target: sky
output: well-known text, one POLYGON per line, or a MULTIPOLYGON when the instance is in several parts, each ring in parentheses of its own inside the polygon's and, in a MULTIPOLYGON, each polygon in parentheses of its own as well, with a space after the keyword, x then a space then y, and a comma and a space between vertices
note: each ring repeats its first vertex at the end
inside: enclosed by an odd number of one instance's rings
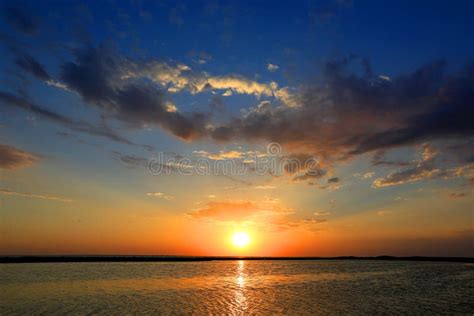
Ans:
POLYGON ((474 256, 474 25, 472 1, 286 1, 6 1, 0 3, 0 255, 71 254, 241 255, 262 256, 368 256, 381 255, 474 256))

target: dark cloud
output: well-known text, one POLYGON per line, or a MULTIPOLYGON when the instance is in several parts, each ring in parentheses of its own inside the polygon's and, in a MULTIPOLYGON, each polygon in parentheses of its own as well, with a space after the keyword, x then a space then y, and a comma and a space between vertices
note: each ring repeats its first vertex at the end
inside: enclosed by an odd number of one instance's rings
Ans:
POLYGON ((417 106, 426 109, 422 112, 406 118, 402 127, 395 127, 374 134, 362 141, 354 151, 354 153, 366 152, 375 149, 411 144, 424 141, 456 137, 471 137, 474 133, 474 98, 474 65, 470 65, 462 74, 448 76, 443 73, 444 64, 434 64, 427 74, 422 72, 416 73, 413 82, 408 81, 405 96, 410 97, 416 97, 419 101, 417 106))
MULTIPOLYGON (((207 112, 184 113, 167 105, 169 95, 154 83, 142 77, 131 75, 143 71, 144 65, 123 57, 107 47, 88 47, 74 51, 75 61, 64 63, 61 68, 60 82, 69 89, 78 93, 87 104, 99 107, 106 118, 114 118, 131 126, 158 125, 177 137, 186 140, 209 137, 219 142, 238 140, 279 142, 291 152, 298 152, 317 156, 328 162, 370 152, 376 152, 373 161, 375 165, 409 166, 411 162, 387 160, 383 158, 384 151, 400 146, 419 144, 423 142, 451 139, 461 140, 474 137, 474 125, 472 119, 474 112, 474 65, 470 65, 458 73, 446 73, 444 62, 434 62, 423 66, 412 73, 394 78, 375 74, 368 61, 354 56, 325 64, 322 72, 324 77, 316 83, 307 83, 291 98, 296 106, 281 105, 273 106, 267 101, 264 106, 251 108, 239 117, 235 117, 223 123, 208 124, 212 114, 207 112)), ((39 77, 45 77, 36 63, 24 60, 21 66, 39 77)), ((297 179, 319 178, 326 174, 325 169, 319 168, 314 174, 298 175, 297 179)))
POLYGON ((134 155, 129 155, 116 151, 112 151, 113 158, 118 161, 119 161, 128 167, 133 168, 139 167, 143 167, 147 166, 147 162, 148 160, 146 158, 134 155))
POLYGON ((427 64, 410 74, 391 79, 385 76, 376 76, 367 61, 352 56, 341 61, 327 63, 323 69, 323 79, 321 84, 309 84, 301 89, 296 101, 297 107, 278 106, 274 107, 268 106, 249 110, 245 115, 215 127, 211 132, 213 138, 220 141, 228 141, 233 139, 274 141, 293 149, 302 148, 321 157, 334 158, 345 158, 371 151, 389 149, 398 146, 410 145, 432 140, 472 137, 474 133, 474 124, 471 118, 474 116, 474 66, 468 66, 459 73, 446 74, 444 62, 427 64))
POLYGON ((179 174, 183 171, 182 170, 189 166, 184 164, 181 159, 185 158, 175 153, 169 152, 164 152, 163 154, 166 158, 170 158, 163 161, 157 156, 152 156, 148 157, 140 156, 133 154, 128 154, 117 151, 113 150, 115 151, 111 151, 112 158, 117 161, 129 168, 140 168, 144 167, 147 168, 151 175, 155 175, 164 174, 162 175, 179 174))
POLYGON ((121 60, 112 52, 108 51, 104 48, 100 50, 91 47, 84 49, 75 51, 76 62, 68 62, 62 65, 61 79, 69 88, 78 92, 86 102, 91 102, 105 107, 109 101, 109 97, 114 94, 112 86, 114 82, 119 80, 120 74, 125 72, 124 68, 125 60, 121 60))
POLYGON ((44 68, 37 60, 32 57, 28 55, 23 55, 18 57, 15 61, 15 62, 20 68, 41 80, 46 81, 50 80, 51 79, 49 75, 44 68))
POLYGON ((373 185, 374 188, 378 188, 397 185, 419 181, 427 179, 429 180, 438 179, 447 179, 457 177, 462 177, 474 173, 474 166, 470 165, 455 167, 438 167, 432 163, 419 163, 417 166, 392 173, 385 177, 374 180, 373 185))
POLYGON ((425 143, 421 148, 421 156, 420 160, 413 162, 411 167, 398 171, 392 173, 382 178, 375 179, 372 187, 377 188, 404 184, 406 183, 415 182, 427 179, 448 179, 458 177, 468 177, 474 173, 474 164, 465 164, 453 166, 447 166, 447 163, 439 163, 442 157, 446 157, 435 148, 425 143))
POLYGON ((449 194, 449 197, 453 199, 457 199, 466 197, 469 194, 465 192, 453 192, 449 194))
POLYGON ((287 155, 283 157, 280 159, 280 163, 283 167, 285 172, 290 174, 294 174, 299 172, 306 171, 310 166, 313 162, 314 157, 308 154, 302 153, 298 153, 300 154, 293 154, 287 155))
POLYGON ((443 146, 442 146, 441 150, 447 153, 451 156, 452 160, 462 163, 474 163, 474 138, 469 138, 464 140, 456 140, 452 142, 449 142, 443 146))
POLYGON ((280 163, 283 167, 284 171, 288 174, 294 175, 293 180, 296 181, 302 181, 310 179, 318 179, 323 177, 327 174, 327 170, 321 166, 320 162, 316 158, 311 155, 303 153, 297 154, 292 154, 284 156, 280 159, 280 163))
POLYGON ((12 170, 26 167, 30 166, 34 164, 40 160, 40 157, 31 153, 26 152, 13 147, 12 146, 0 144, 0 169, 8 170, 12 170))
POLYGON ((148 150, 149 146, 143 145, 138 145, 119 135, 105 124, 95 125, 84 121, 74 120, 70 118, 49 110, 26 99, 8 92, 4 92, 0 91, 0 103, 6 106, 15 107, 22 109, 43 118, 66 127, 72 130, 81 132, 95 136, 106 138, 111 140, 129 145, 134 145, 146 147, 148 150))
POLYGON ((89 47, 75 52, 76 61, 65 63, 62 67, 61 80, 70 89, 79 93, 86 103, 100 107, 105 113, 131 125, 140 126, 147 124, 157 124, 178 137, 187 140, 202 136, 207 115, 200 113, 190 113, 186 115, 176 111, 170 111, 165 103, 166 96, 155 86, 144 81, 127 79, 127 71, 137 67, 135 64, 107 49, 89 47))
POLYGON ((3 9, 3 17, 17 30, 25 34, 30 35, 35 35, 38 31, 38 25, 35 17, 31 13, 19 8, 15 7, 9 7, 3 9))
POLYGON ((17 107, 30 112, 39 116, 60 124, 67 125, 75 125, 75 122, 71 119, 37 105, 24 98, 8 92, 0 91, 0 103, 4 105, 9 106, 17 107))
POLYGON ((340 181, 338 177, 334 177, 329 179, 326 181, 329 183, 339 183, 339 181, 340 181))
POLYGON ((327 172, 327 170, 320 168, 311 168, 313 169, 308 169, 305 173, 300 175, 296 175, 293 179, 295 181, 303 181, 313 179, 317 179, 321 178, 325 176, 327 172))
POLYGON ((59 131, 55 134, 69 141, 74 141, 80 144, 83 144, 91 146, 100 147, 98 144, 95 144, 84 140, 74 133, 67 132, 61 131, 59 131))
POLYGON ((385 159, 385 155, 386 151, 384 150, 379 150, 375 152, 374 153, 374 154, 371 161, 374 166, 396 166, 401 167, 413 165, 413 162, 404 161, 398 160, 389 160, 385 159))
POLYGON ((212 96, 209 102, 209 107, 211 112, 214 112, 221 113, 225 112, 225 103, 222 96, 217 95, 213 95, 215 96, 212 96))

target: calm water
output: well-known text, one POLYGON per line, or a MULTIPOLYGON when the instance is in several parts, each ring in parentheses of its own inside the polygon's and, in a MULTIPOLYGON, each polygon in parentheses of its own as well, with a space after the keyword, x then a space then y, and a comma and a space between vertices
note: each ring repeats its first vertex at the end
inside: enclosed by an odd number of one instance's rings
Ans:
POLYGON ((88 313, 99 314, 147 313, 154 314, 327 314, 349 313, 354 314, 381 313, 451 313, 474 314, 474 265, 459 263, 348 261, 329 261, 229 261, 162 263, 65 263, 43 264, 0 264, 0 314, 84 314, 88 313))

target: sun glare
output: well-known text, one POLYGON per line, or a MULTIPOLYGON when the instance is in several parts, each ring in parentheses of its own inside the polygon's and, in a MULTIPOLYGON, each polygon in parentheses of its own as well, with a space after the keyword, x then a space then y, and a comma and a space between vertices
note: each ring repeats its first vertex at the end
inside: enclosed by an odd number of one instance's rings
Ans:
POLYGON ((245 247, 250 242, 250 238, 248 234, 244 232, 237 232, 232 235, 232 242, 236 247, 241 248, 245 247))

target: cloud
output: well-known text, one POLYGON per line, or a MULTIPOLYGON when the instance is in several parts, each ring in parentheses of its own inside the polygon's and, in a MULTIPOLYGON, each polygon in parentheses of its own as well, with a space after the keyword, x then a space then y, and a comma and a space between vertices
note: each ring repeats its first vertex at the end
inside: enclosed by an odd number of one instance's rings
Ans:
POLYGON ((140 146, 149 149, 150 147, 146 145, 139 145, 121 136, 109 127, 103 121, 101 125, 95 125, 85 121, 75 120, 52 111, 34 103, 26 99, 8 92, 0 91, 0 104, 13 107, 19 108, 26 111, 57 124, 64 126, 72 130, 100 137, 106 138, 113 141, 123 143, 129 145, 140 146))
POLYGON ((381 178, 375 179, 372 186, 376 188, 399 185, 407 183, 415 182, 427 179, 430 180, 443 178, 447 179, 455 177, 471 177, 474 173, 474 165, 470 165, 450 168, 437 168, 432 165, 420 164, 418 166, 404 170, 392 173, 385 177, 381 178))
POLYGON ((413 165, 413 162, 405 161, 394 161, 385 159, 386 150, 378 150, 374 152, 372 159, 372 165, 377 166, 401 166, 399 167, 413 165))
POLYGON ((470 119, 474 114, 474 109, 471 105, 474 101, 474 65, 470 65, 464 72, 458 75, 445 76, 442 72, 443 68, 442 65, 434 64, 429 71, 431 81, 424 83, 423 81, 425 74, 421 73, 417 73, 417 79, 427 86, 421 86, 419 92, 411 91, 407 91, 419 98, 423 98, 426 100, 424 104, 418 104, 421 109, 426 108, 426 110, 404 119, 404 126, 400 127, 394 126, 391 128, 374 134, 367 138, 359 144, 358 148, 353 151, 354 153, 364 152, 383 147, 390 147, 411 144, 418 142, 447 138, 460 137, 471 137, 474 133, 474 125, 470 119), (439 82, 433 81, 438 78, 439 82))
POLYGON ((131 168, 133 168, 141 166, 143 167, 147 165, 148 160, 146 158, 133 155, 129 155, 123 154, 117 151, 112 151, 113 158, 116 160, 121 162, 127 166, 131 168))
POLYGON ((295 212, 291 209, 283 207, 279 199, 263 198, 257 202, 246 200, 234 200, 208 201, 204 206, 190 212, 188 214, 191 218, 198 219, 207 219, 226 222, 243 221, 265 220, 272 221, 277 218, 285 217, 295 212))
POLYGON ((373 172, 368 172, 362 175, 363 180, 364 179, 369 179, 373 177, 375 173, 373 172))
POLYGON ((457 199, 466 197, 469 194, 465 192, 453 192, 449 194, 449 197, 452 199, 457 199))
POLYGON ((0 189, 0 194, 6 195, 9 196, 18 196, 22 197, 39 199, 55 201, 64 202, 72 202, 73 200, 61 197, 51 195, 47 195, 35 194, 18 192, 12 191, 8 189, 0 189))
POLYGON ((277 186, 267 185, 257 185, 259 186, 255 186, 254 188, 260 190, 266 190, 275 189, 276 187, 277 186))
POLYGON ((189 214, 192 218, 197 219, 211 219, 221 221, 237 221, 248 220, 257 213, 261 211, 260 207, 254 203, 249 201, 221 201, 217 202, 208 202, 206 206, 190 213, 189 214))
MULTIPOLYGON (((75 60, 62 65, 59 80, 48 80, 78 93, 86 103, 98 107, 107 118, 114 118, 130 126, 140 127, 154 125, 159 126, 177 137, 188 141, 208 137, 217 142, 243 141, 248 142, 264 141, 277 142, 294 152, 316 155, 329 163, 350 158, 368 152, 375 152, 373 163, 377 165, 409 166, 410 162, 397 162, 383 159, 383 153, 395 147, 417 145, 427 142, 454 139, 461 141, 474 136, 473 112, 474 92, 474 65, 468 65, 458 72, 447 73, 444 61, 424 65, 413 72, 388 79, 374 74, 367 60, 354 56, 326 63, 322 70, 322 79, 317 82, 309 82, 297 88, 279 87, 275 82, 263 83, 235 74, 216 76, 205 72, 195 71, 185 64, 177 63, 172 64, 156 60, 146 62, 133 60, 119 55, 113 50, 101 47, 84 47, 73 52, 75 60), (243 94, 276 98, 277 102, 262 102, 257 106, 244 110, 241 115, 225 120, 211 121, 212 115, 207 112, 184 112, 175 106, 171 112, 169 96, 182 90, 194 94, 209 91, 219 91, 224 94, 243 94)), ((297 179, 319 178, 325 174, 322 169, 313 175, 299 175, 297 179)), ((44 77, 31 63, 24 63, 24 67, 44 77)))
POLYGON ((10 25, 14 27, 16 30, 28 35, 34 35, 38 32, 38 28, 37 21, 31 13, 21 9, 17 7, 9 7, 3 9, 3 16, 10 25))
POLYGON ((341 180, 337 177, 332 177, 334 178, 329 178, 327 181, 327 183, 339 183, 339 180, 341 180))
POLYGON ((205 151, 201 150, 199 151, 193 151, 194 155, 198 156, 212 160, 220 160, 237 159, 241 159, 247 156, 247 152, 243 152, 234 150, 228 151, 220 151, 217 153, 212 153, 205 151))
POLYGON ((421 151, 420 158, 415 166, 403 170, 390 173, 388 176, 381 178, 375 179, 372 186, 376 188, 391 186, 420 181, 426 179, 437 179, 442 178, 447 179, 455 177, 463 177, 470 178, 474 173, 474 164, 465 164, 460 166, 450 167, 439 165, 437 162, 440 152, 433 147, 427 144, 423 144, 420 148, 421 151))
MULTIPOLYGON (((177 110, 169 111, 168 102, 163 91, 150 84, 130 80, 132 71, 137 65, 105 48, 101 49, 89 47, 75 51, 76 62, 68 62, 62 65, 61 82, 66 85, 69 90, 76 91, 83 98, 86 103, 97 106, 110 116, 134 126, 143 126, 147 124, 157 124, 181 139, 192 139, 202 134, 206 117, 203 113, 195 113, 183 114, 177 110)), ((176 72, 185 71, 185 67, 177 67, 176 72)))
POLYGON ((9 170, 13 170, 28 167, 36 163, 40 160, 40 157, 31 153, 17 149, 13 147, 8 145, 0 144, 0 169, 9 170))
POLYGON ((284 218, 284 219, 275 220, 272 224, 276 229, 280 231, 290 229, 299 229, 303 228, 312 231, 316 231, 320 230, 319 225, 328 221, 326 219, 310 218, 295 219, 293 220, 284 218))
POLYGON ((174 196, 163 194, 165 193, 159 192, 150 192, 146 194, 148 195, 147 196, 160 198, 166 200, 173 200, 174 198, 174 196))
POLYGON ((233 94, 246 94, 258 96, 273 96, 278 89, 278 85, 275 82, 265 83, 258 82, 237 74, 231 74, 220 76, 212 75, 206 72, 193 71, 190 67, 184 64, 170 64, 163 61, 152 61, 142 65, 129 61, 125 62, 122 58, 121 63, 129 65, 121 77, 129 79, 148 78, 168 92, 172 93, 176 93, 184 90, 193 94, 201 93, 207 91, 217 90, 224 91, 223 96, 229 96, 233 94))
POLYGON ((274 91, 274 96, 278 99, 285 105, 291 107, 297 107, 301 104, 300 103, 299 97, 296 90, 295 92, 295 89, 292 89, 289 87, 284 87, 274 91))
POLYGON ((371 151, 386 150, 396 147, 417 144, 428 141, 472 137, 474 133, 474 126, 471 119, 474 109, 471 105, 474 101, 474 65, 467 65, 461 72, 446 74, 444 62, 436 62, 428 64, 409 74, 395 77, 389 82, 373 76, 373 72, 367 61, 352 56, 346 59, 327 63, 323 68, 323 79, 321 84, 309 83, 298 90, 298 106, 268 106, 251 108, 240 117, 236 117, 225 123, 213 126, 210 136, 219 141, 241 140, 277 142, 289 148, 315 154, 321 157, 333 160, 344 159, 371 151), (359 74, 349 70, 356 61, 360 61, 363 71, 359 74))
POLYGON ((315 211, 313 214, 313 215, 318 217, 323 216, 327 216, 331 214, 331 212, 322 210, 317 210, 319 211, 315 211))
POLYGON ((303 181, 311 179, 318 179, 323 177, 327 174, 327 170, 321 166, 320 162, 314 157, 310 155, 302 153, 297 154, 292 154, 282 157, 280 162, 283 166, 284 170, 289 174, 294 174, 293 181, 303 181))
POLYGON ((233 95, 232 90, 228 89, 230 90, 227 90, 221 95, 227 97, 228 96, 232 96, 233 95))
POLYGON ((267 70, 271 72, 273 72, 277 71, 280 67, 278 65, 270 63, 268 63, 267 66, 267 70))
MULTIPOLYGON (((234 94, 246 94, 258 97, 264 96, 277 98, 284 102, 292 103, 292 95, 287 87, 279 88, 275 82, 263 83, 252 80, 237 74, 229 74, 220 76, 212 75, 206 72, 194 71, 187 65, 180 63, 170 64, 166 62, 155 60, 148 62, 137 62, 119 55, 111 49, 88 47, 75 51, 76 61, 65 63, 62 67, 61 82, 72 90, 77 91, 86 101, 94 103, 104 107, 104 103, 114 103, 114 94, 132 84, 143 86, 144 79, 152 80, 163 99, 165 96, 165 92, 173 94, 178 92, 185 91, 194 94, 210 91, 223 91, 222 96, 230 96, 234 94)), ((159 108, 159 104, 155 104, 155 111, 159 108)))
POLYGON ((300 175, 295 176, 293 179, 293 181, 303 181, 311 179, 317 179, 321 178, 325 176, 327 172, 325 169, 312 169, 312 170, 300 175))
POLYGON ((26 54, 26 55, 19 56, 15 61, 16 65, 21 68, 21 69, 43 81, 47 81, 51 80, 50 76, 49 75, 44 68, 36 59, 31 56, 26 54))
POLYGON ((283 207, 278 199, 264 199, 258 202, 237 200, 217 201, 209 201, 204 206, 192 211, 187 214, 191 219, 213 221, 224 223, 230 223, 239 222, 254 226, 258 226, 262 229, 275 230, 279 231, 283 230, 300 228, 312 230, 316 229, 316 226, 327 221, 315 213, 315 217, 305 218, 300 218, 294 217, 295 212, 291 209, 283 207))
POLYGON ((431 146, 428 144, 423 144, 422 149, 421 157, 421 161, 424 162, 432 161, 438 156, 439 152, 435 147, 431 146))

